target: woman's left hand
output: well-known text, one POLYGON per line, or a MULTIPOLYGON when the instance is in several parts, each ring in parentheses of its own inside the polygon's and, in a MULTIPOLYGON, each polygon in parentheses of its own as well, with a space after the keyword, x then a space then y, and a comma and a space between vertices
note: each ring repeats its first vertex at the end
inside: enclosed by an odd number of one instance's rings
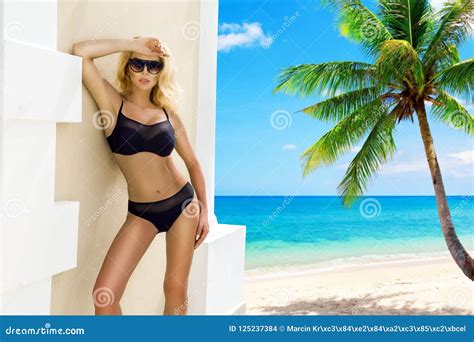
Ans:
POLYGON ((169 55, 159 39, 154 37, 145 37, 135 36, 131 42, 132 46, 131 46, 130 50, 147 55, 163 57, 169 57, 169 55))
POLYGON ((209 227, 208 216, 207 211, 203 210, 200 215, 199 219, 198 228, 197 230, 195 244, 194 249, 196 249, 204 240, 208 234, 209 232, 209 227))

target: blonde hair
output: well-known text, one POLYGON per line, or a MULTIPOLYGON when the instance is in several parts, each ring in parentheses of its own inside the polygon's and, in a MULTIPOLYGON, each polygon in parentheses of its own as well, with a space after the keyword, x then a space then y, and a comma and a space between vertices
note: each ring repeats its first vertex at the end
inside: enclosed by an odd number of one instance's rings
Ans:
MULTIPOLYGON (((163 68, 159 73, 157 84, 152 89, 150 93, 150 101, 157 106, 175 110, 179 101, 177 97, 180 95, 182 90, 178 87, 176 80, 176 73, 175 68, 172 62, 170 50, 165 45, 165 48, 169 56, 164 58, 160 57, 160 59, 163 63, 163 68)), ((120 94, 124 97, 128 96, 132 91, 132 82, 127 71, 127 64, 133 53, 133 51, 121 51, 118 61, 117 76, 117 82, 120 94)))

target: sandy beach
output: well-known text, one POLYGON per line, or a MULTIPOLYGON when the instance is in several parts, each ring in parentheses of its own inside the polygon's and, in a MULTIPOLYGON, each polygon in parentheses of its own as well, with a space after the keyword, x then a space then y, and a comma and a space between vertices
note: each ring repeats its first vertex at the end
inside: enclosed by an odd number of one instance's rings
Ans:
POLYGON ((357 265, 343 266, 333 269, 317 269, 300 271, 293 269, 291 273, 283 274, 268 273, 257 275, 247 273, 245 291, 248 315, 470 315, 474 314, 474 284, 459 269, 449 255, 425 259, 403 259, 357 265))

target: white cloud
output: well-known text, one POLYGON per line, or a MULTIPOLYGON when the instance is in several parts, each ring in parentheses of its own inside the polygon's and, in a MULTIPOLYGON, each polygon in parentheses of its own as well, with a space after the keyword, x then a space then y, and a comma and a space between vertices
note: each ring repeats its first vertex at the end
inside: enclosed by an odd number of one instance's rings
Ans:
POLYGON ((438 10, 442 8, 445 2, 453 2, 456 0, 432 0, 430 1, 432 6, 435 10, 438 10))
POLYGON ((282 146, 282 150, 294 150, 296 149, 296 145, 294 144, 286 144, 282 146))
POLYGON ((446 0, 431 0, 431 5, 432 5, 434 9, 439 10, 442 6, 445 1, 446 0))
MULTIPOLYGON (((438 158, 442 174, 451 176, 457 178, 461 178, 472 177, 474 166, 474 150, 469 150, 442 155, 438 158)), ((420 155, 420 157, 412 160, 397 161, 398 153, 396 154, 392 160, 382 166, 379 172, 380 175, 385 175, 409 173, 420 173, 429 175, 429 167, 425 155, 420 155)), ((347 169, 349 163, 336 164, 336 169, 347 169)))
MULTIPOLYGON (((458 178, 472 177, 474 162, 474 150, 468 150, 459 152, 442 155, 438 158, 442 174, 449 175, 458 178)), ((423 155, 416 159, 411 161, 398 162, 394 161, 383 166, 379 174, 418 173, 416 172, 429 173, 428 163, 425 156, 423 155)))
POLYGON ((249 47, 259 45, 265 47, 271 46, 272 38, 264 34, 260 23, 255 22, 253 23, 245 23, 241 24, 233 23, 225 23, 220 26, 220 33, 218 37, 218 51, 227 52, 236 47, 249 47))
POLYGON ((474 150, 467 150, 469 151, 465 151, 456 153, 449 154, 446 156, 450 157, 455 158, 459 164, 466 165, 464 164, 469 164, 474 165, 474 150))
POLYGON ((407 162, 398 162, 388 163, 381 168, 380 174, 393 174, 413 172, 429 171, 427 161, 424 159, 418 159, 413 161, 407 162))

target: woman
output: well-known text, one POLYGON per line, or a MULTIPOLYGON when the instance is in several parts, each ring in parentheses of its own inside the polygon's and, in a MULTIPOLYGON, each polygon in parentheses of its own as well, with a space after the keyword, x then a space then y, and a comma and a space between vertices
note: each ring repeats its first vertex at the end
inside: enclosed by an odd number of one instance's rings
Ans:
POLYGON ((119 303, 131 274, 156 235, 161 232, 166 232, 166 251, 167 263, 164 284, 165 303, 164 314, 186 314, 188 278, 194 250, 203 242, 209 231, 204 175, 185 132, 184 125, 175 109, 174 90, 174 71, 168 51, 157 38, 144 38, 136 37, 132 39, 104 39, 78 42, 73 45, 73 54, 83 57, 83 81, 100 109, 101 122, 110 123, 103 126, 106 139, 127 182, 129 200, 126 220, 110 246, 96 281, 93 293, 96 314, 123 314, 119 303), (118 65, 117 76, 119 87, 118 91, 101 75, 93 59, 121 51, 118 65), (171 153, 174 148, 186 164, 193 186, 179 173, 172 160, 171 153))

